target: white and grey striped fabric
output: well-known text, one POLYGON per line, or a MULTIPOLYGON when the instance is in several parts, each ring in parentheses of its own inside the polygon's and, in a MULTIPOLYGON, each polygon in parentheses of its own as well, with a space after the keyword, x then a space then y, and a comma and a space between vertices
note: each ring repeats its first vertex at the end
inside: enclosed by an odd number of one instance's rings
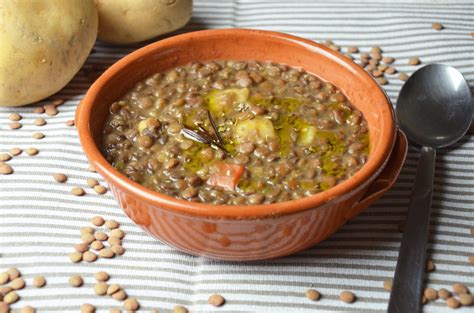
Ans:
MULTIPOLYGON (((87 302, 96 305, 99 312, 108 312, 108 308, 120 306, 118 302, 110 298, 96 296, 93 291, 94 273, 100 270, 107 270, 112 276, 111 282, 123 285, 128 294, 138 298, 144 312, 154 309, 169 313, 175 304, 185 305, 194 312, 385 312, 389 294, 383 290, 382 281, 393 276, 401 237, 397 227, 405 218, 418 157, 416 149, 411 146, 406 164, 396 185, 388 194, 321 244, 296 255, 270 261, 246 263, 223 262, 190 256, 175 250, 150 237, 130 221, 117 205, 110 194, 98 195, 85 185, 86 178, 102 178, 87 171, 88 164, 83 154, 74 128, 66 126, 65 122, 73 118, 76 106, 91 83, 89 72, 105 68, 139 46, 121 47, 97 43, 84 68, 65 89, 53 97, 68 99, 56 117, 44 116, 48 123, 43 127, 34 126, 32 121, 40 115, 32 113, 34 106, 15 108, 0 108, 0 153, 16 146, 21 148, 36 147, 41 151, 31 158, 24 153, 8 162, 15 170, 14 175, 0 175, 0 271, 13 266, 21 270, 29 286, 19 292, 21 299, 13 308, 32 305, 40 312, 78 312, 81 304, 87 302), (123 244, 127 250, 123 256, 112 259, 103 259, 91 264, 71 264, 67 256, 79 238, 79 228, 88 225, 91 217, 98 215, 119 220, 127 234, 123 244), (19 112, 23 117, 21 130, 10 131, 8 116, 10 112, 19 112), (222 294, 228 302, 222 307, 216 309, 207 304, 207 298, 214 293, 222 294), (338 301, 340 290, 352 290, 359 300, 349 305, 338 301), (68 285, 68 277, 80 273, 85 279, 85 287, 73 288, 68 285), (311 286, 323 293, 320 302, 311 302, 303 294, 311 286), (31 287, 31 279, 38 274, 45 275, 48 285, 41 289, 31 287), (54 172, 65 172, 69 177, 67 184, 57 184, 52 177, 54 172), (86 187, 87 195, 75 198, 69 190, 77 185, 86 187), (32 139, 32 132, 42 131, 47 136, 41 140, 32 139)), ((397 58, 395 65, 400 71, 412 73, 418 67, 406 65, 409 57, 419 56, 423 63, 444 63, 457 67, 474 87, 474 39, 469 35, 474 29, 474 3, 470 1, 293 1, 195 0, 193 18, 187 27, 179 32, 210 28, 245 27, 286 32, 318 41, 329 39, 342 46, 355 45, 367 52, 372 45, 380 45, 387 55, 397 58), (446 29, 437 32, 430 27, 433 22, 441 22, 446 29)), ((449 287, 455 282, 464 282, 474 291, 474 265, 469 265, 468 257, 474 254, 474 237, 469 234, 474 224, 474 137, 467 135, 451 149, 441 149, 437 158, 429 253, 437 268, 427 276, 427 284, 436 289, 449 287)), ((384 87, 394 103, 402 82, 390 77, 390 83, 384 87)), ((445 304, 439 300, 424 306, 424 312, 449 312, 445 304)), ((473 312, 472 308, 462 308, 457 312, 473 312)))

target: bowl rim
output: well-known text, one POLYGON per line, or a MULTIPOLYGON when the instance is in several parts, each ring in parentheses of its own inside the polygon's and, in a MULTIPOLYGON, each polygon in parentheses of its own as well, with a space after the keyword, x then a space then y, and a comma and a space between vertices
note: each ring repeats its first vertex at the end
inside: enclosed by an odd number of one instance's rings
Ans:
POLYGON ((130 53, 109 67, 90 87, 78 108, 76 113, 77 129, 82 147, 87 157, 98 173, 102 175, 107 182, 117 188, 124 190, 136 198, 149 204, 177 212, 211 218, 253 219, 293 214, 303 211, 328 205, 335 199, 345 199, 366 187, 377 177, 384 167, 391 153, 395 141, 396 131, 394 112, 390 99, 374 78, 361 67, 348 58, 314 41, 283 33, 263 30, 231 28, 195 31, 167 38, 147 45, 130 53), (90 121, 93 115, 92 108, 97 99, 97 95, 103 86, 122 69, 135 61, 157 49, 172 48, 174 44, 191 39, 195 40, 224 36, 247 35, 265 37, 299 44, 305 49, 309 47, 332 59, 356 73, 372 80, 385 97, 385 102, 378 105, 387 105, 389 114, 382 116, 384 122, 379 136, 391 139, 379 145, 379 152, 371 156, 366 164, 349 179, 325 191, 299 199, 269 204, 247 205, 217 205, 208 203, 194 202, 172 197, 147 188, 131 180, 112 166, 105 158, 96 144, 91 132, 90 121))

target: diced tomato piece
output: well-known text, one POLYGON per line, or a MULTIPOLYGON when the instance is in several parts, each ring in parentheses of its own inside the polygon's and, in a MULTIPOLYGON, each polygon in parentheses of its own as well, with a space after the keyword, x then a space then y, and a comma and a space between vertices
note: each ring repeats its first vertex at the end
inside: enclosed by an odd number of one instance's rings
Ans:
POLYGON ((245 170, 244 166, 240 164, 219 162, 215 166, 214 170, 211 174, 207 181, 208 185, 221 187, 228 190, 234 191, 241 177, 245 170))

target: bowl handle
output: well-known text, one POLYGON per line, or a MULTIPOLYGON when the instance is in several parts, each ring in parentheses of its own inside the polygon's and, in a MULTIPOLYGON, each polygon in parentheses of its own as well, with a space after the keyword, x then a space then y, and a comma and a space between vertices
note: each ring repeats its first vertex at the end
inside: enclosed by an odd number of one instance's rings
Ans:
POLYGON ((396 141, 388 161, 384 168, 377 178, 375 179, 361 198, 351 209, 346 215, 346 219, 350 219, 361 212, 365 208, 373 203, 392 187, 399 175, 405 160, 407 152, 407 139, 405 135, 402 131, 398 130, 396 141))

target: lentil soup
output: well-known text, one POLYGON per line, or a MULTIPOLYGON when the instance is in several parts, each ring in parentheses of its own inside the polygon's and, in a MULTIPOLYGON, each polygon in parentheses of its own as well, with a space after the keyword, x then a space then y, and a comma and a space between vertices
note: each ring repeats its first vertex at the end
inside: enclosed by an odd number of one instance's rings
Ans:
POLYGON ((120 100, 112 104, 104 128, 101 146, 103 153, 112 165, 131 179, 155 191, 191 201, 230 205, 272 203, 302 198, 328 189, 349 178, 365 164, 369 153, 369 137, 367 123, 361 112, 354 108, 339 89, 304 70, 270 62, 250 61, 215 61, 203 63, 194 63, 172 69, 164 73, 158 73, 139 83, 120 100))

